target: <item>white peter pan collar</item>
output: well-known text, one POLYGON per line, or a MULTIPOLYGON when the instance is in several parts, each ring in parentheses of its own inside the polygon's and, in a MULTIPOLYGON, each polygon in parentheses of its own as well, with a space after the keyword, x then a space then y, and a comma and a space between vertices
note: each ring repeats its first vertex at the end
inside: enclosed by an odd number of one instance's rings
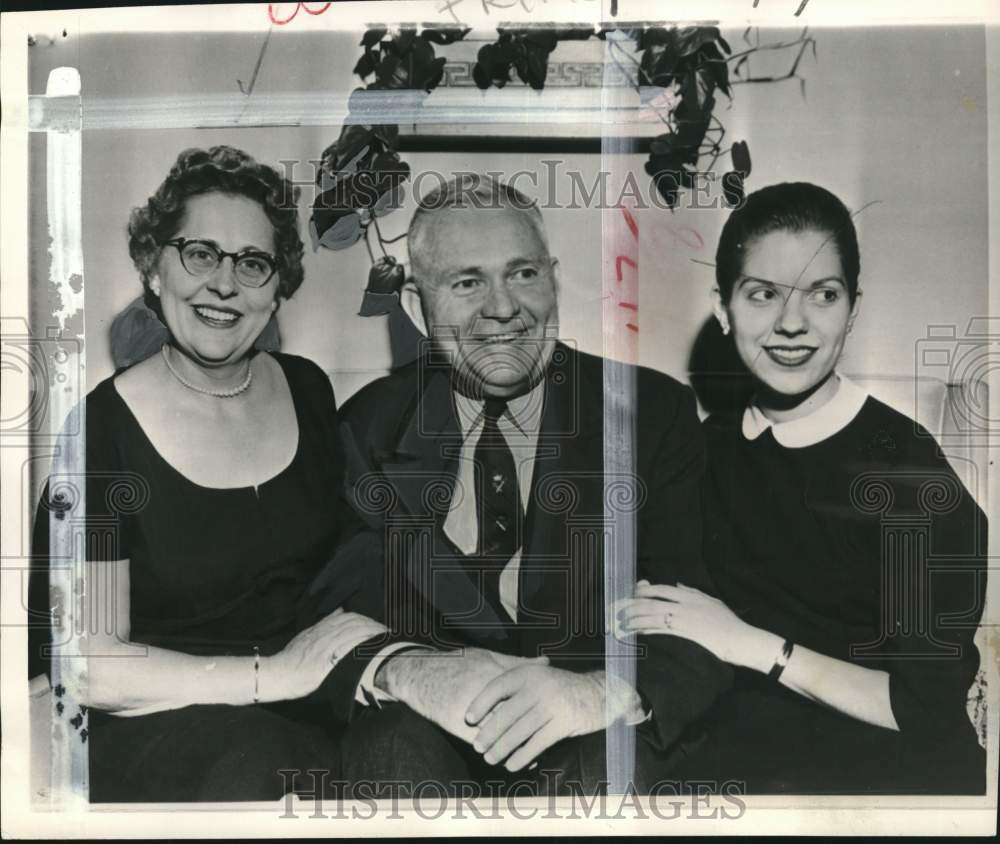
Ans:
POLYGON ((777 442, 787 448, 802 448, 821 442, 842 430, 856 417, 868 397, 868 392, 842 375, 835 373, 839 383, 837 391, 830 400, 806 416, 793 420, 775 423, 768 419, 754 401, 745 410, 742 422, 742 433, 748 440, 755 440, 770 427, 777 442))

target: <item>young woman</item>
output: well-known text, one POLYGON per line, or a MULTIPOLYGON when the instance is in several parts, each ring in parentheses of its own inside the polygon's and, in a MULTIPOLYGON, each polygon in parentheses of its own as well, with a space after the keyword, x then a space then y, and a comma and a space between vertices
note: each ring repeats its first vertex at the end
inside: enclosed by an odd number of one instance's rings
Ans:
POLYGON ((980 662, 973 640, 985 596, 986 520, 924 428, 874 398, 836 370, 860 305, 858 245, 850 214, 838 198, 814 184, 772 185, 755 193, 726 221, 717 252, 714 311, 723 332, 730 335, 757 388, 749 406, 733 416, 711 416, 705 424, 709 459, 704 490, 706 561, 721 600, 687 587, 642 584, 618 616, 626 630, 690 638, 738 668, 735 690, 721 706, 713 728, 682 772, 690 778, 745 781, 748 792, 837 793, 983 793, 985 757, 966 712, 966 698, 980 662))

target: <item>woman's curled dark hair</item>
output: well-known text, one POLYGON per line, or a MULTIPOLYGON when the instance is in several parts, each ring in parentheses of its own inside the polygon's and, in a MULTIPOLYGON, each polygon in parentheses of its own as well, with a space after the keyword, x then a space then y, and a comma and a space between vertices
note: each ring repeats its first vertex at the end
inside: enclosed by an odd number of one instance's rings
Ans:
POLYGON ((742 274, 744 260, 755 239, 775 231, 817 231, 828 235, 837 248, 845 278, 849 301, 853 304, 857 296, 860 258, 856 231, 851 214, 841 200, 825 188, 806 182, 772 184, 749 195, 742 206, 730 214, 722 230, 716 254, 716 280, 723 301, 728 303, 735 284, 742 274))
POLYGON ((260 204, 273 227, 278 276, 278 298, 289 298, 301 285, 303 278, 302 258, 303 246, 299 233, 297 205, 299 189, 270 166, 259 163, 245 152, 230 146, 218 145, 208 149, 192 148, 181 152, 167 177, 144 206, 133 209, 128 226, 130 256, 140 273, 145 290, 147 303, 157 305, 156 297, 150 295, 149 286, 163 243, 175 236, 182 223, 187 201, 192 196, 214 192, 244 196, 260 204))

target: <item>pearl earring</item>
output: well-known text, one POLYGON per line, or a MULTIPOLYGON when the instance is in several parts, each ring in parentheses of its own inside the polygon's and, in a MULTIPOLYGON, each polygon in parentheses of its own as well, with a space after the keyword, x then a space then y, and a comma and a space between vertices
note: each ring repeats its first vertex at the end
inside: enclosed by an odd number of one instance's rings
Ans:
POLYGON ((730 332, 730 326, 726 323, 725 323, 721 325, 723 335, 728 335, 730 332))

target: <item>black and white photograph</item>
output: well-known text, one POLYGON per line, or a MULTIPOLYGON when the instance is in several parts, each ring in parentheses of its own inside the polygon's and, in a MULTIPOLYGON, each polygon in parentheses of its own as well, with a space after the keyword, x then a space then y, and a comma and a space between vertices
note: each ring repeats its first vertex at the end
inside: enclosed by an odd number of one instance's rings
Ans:
POLYGON ((996 436, 990 397, 1000 358, 1000 313, 994 304, 1000 207, 1000 16, 985 3, 832 4, 832 0, 745 0, 669 4, 624 0, 390 0, 3 12, 2 189, 2 790, 5 837, 669 834, 996 834, 998 763, 997 574, 989 538, 996 436))

